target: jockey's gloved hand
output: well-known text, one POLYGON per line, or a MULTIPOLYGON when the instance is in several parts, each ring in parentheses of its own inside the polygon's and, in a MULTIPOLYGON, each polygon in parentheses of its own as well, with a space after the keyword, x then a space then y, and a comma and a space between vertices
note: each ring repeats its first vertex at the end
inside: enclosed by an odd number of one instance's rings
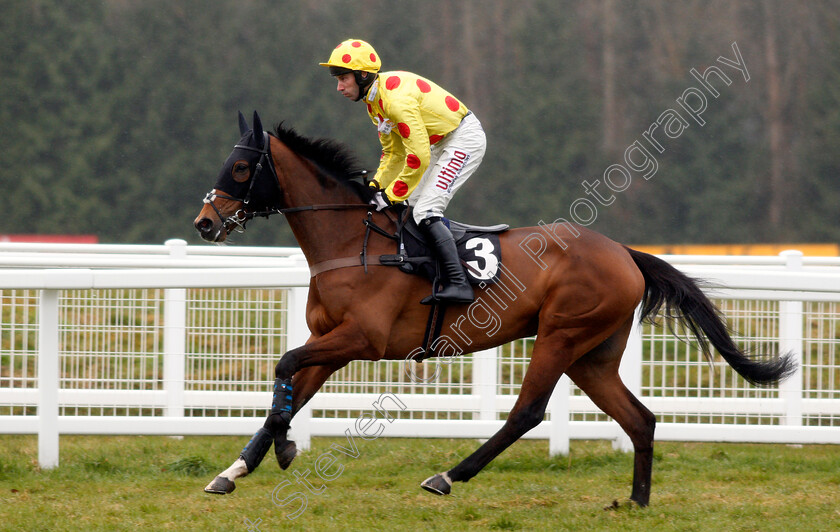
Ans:
POLYGON ((369 203, 371 205, 376 207, 376 211, 380 211, 391 206, 392 204, 387 196, 384 191, 377 191, 372 198, 369 203))

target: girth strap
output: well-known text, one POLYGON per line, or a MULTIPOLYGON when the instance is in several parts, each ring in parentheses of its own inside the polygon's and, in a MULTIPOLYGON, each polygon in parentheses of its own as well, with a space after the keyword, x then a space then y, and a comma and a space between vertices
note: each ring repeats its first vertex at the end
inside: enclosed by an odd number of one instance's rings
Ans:
POLYGON ((427 322, 422 348, 422 352, 419 355, 412 358, 416 363, 422 363, 426 358, 437 357, 437 352, 433 345, 440 336, 444 320, 446 308, 446 304, 436 303, 432 304, 427 322))

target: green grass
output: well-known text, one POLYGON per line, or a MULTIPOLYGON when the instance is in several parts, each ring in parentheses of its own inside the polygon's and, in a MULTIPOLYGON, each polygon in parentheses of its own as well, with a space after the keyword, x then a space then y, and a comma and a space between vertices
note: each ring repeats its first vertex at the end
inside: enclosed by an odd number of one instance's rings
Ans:
POLYGON ((334 443, 348 445, 345 439, 316 438, 310 451, 298 457, 286 473, 278 470, 271 452, 260 470, 238 482, 237 490, 229 496, 204 495, 202 488, 237 456, 247 437, 112 437, 62 436, 60 467, 42 472, 37 466, 37 444, 35 436, 0 436, 0 530, 248 530, 246 518, 262 531, 287 530, 698 530, 754 531, 837 530, 840 526, 840 446, 807 446, 657 443, 651 506, 643 509, 628 505, 606 510, 614 500, 627 501, 632 477, 632 455, 613 451, 608 442, 572 442, 571 455, 549 459, 546 441, 519 441, 467 484, 455 483, 451 497, 438 497, 419 489, 419 482, 434 473, 449 469, 479 445, 473 440, 356 439, 360 457, 354 459, 333 451, 339 460, 324 472, 338 477, 326 483, 315 475, 315 460, 334 443), (284 517, 299 507, 293 499, 285 508, 274 503, 271 492, 279 502, 303 489, 292 474, 307 471, 314 487, 326 486, 320 494, 308 493, 306 510, 294 521, 284 517))

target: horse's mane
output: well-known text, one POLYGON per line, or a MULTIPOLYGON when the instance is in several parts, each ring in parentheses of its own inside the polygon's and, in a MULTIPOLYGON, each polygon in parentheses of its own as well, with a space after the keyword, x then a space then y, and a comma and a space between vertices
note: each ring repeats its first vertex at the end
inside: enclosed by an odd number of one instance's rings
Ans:
POLYGON ((349 188, 364 201, 369 201, 375 191, 373 188, 361 183, 359 179, 361 167, 356 157, 346 146, 335 140, 326 138, 308 138, 301 135, 292 128, 285 127, 282 122, 276 126, 274 135, 292 151, 315 164, 319 168, 318 177, 324 187, 329 185, 324 178, 329 178, 349 188))

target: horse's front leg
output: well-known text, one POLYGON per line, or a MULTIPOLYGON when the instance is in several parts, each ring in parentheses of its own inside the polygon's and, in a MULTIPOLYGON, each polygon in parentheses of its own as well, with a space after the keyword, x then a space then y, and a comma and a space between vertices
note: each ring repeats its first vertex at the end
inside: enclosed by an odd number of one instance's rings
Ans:
MULTIPOLYGON (((235 480, 242 477, 246 476, 258 467, 274 440, 270 431, 265 426, 260 428, 242 450, 239 457, 230 467, 215 477, 211 483, 205 488, 205 492, 216 494, 226 494, 232 492, 235 488, 235 480)), ((342 367, 310 367, 296 373, 294 378, 293 415, 299 411, 320 388, 330 375, 342 367)), ((283 447, 292 455, 288 460, 289 464, 296 451, 293 441, 283 447)))
POLYGON ((276 365, 274 391, 271 410, 263 428, 269 432, 273 438, 278 465, 283 469, 287 468, 296 454, 295 443, 286 439, 293 411, 292 399, 294 395, 295 385, 293 378, 299 371, 312 366, 325 366, 338 369, 353 360, 362 359, 381 359, 381 351, 374 348, 368 338, 354 322, 349 320, 342 323, 326 335, 315 338, 303 346, 287 352, 276 365))
POLYGON ((226 470, 216 477, 204 490, 209 493, 224 494, 232 492, 235 488, 235 480, 252 472, 260 463, 273 442, 276 457, 281 468, 286 469, 296 454, 296 446, 286 438, 292 416, 312 397, 331 374, 354 359, 381 359, 381 350, 374 349, 359 327, 351 322, 344 322, 326 335, 310 340, 306 345, 285 353, 275 368, 275 389, 270 412, 263 427, 259 429, 242 451, 239 458, 226 470), (291 391, 291 401, 286 391, 291 391))
MULTIPOLYGON (((288 468, 297 453, 295 442, 287 439, 291 420, 322 386, 329 376, 346 365, 345 362, 327 366, 309 366, 295 372, 291 380, 276 378, 274 386, 272 401, 272 408, 261 431, 268 434, 267 439, 274 442, 276 458, 280 467, 284 470, 288 468), (292 403, 290 409, 288 403, 288 394, 292 395, 292 403), (279 411, 280 420, 275 417, 279 411)), ((260 461, 265 453, 259 455, 260 461)))

